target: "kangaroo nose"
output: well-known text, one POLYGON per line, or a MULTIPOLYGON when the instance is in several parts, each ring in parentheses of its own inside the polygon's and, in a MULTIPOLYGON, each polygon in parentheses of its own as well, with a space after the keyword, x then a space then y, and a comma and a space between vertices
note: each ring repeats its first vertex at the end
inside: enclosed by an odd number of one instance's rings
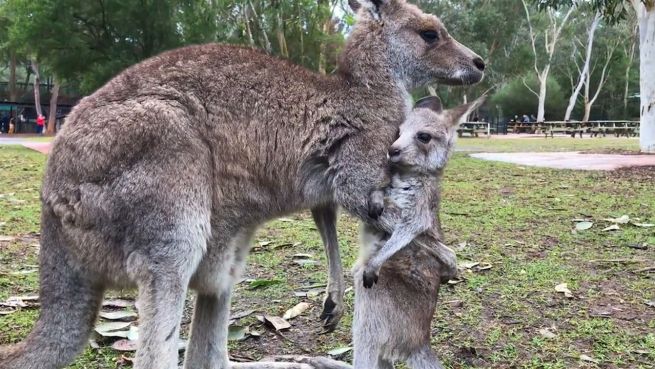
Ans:
POLYGON ((474 65, 481 71, 484 71, 486 66, 484 60, 479 57, 478 57, 473 60, 474 65))
POLYGON ((401 150, 397 148, 391 147, 388 152, 390 158, 393 158, 399 156, 401 152, 401 150))

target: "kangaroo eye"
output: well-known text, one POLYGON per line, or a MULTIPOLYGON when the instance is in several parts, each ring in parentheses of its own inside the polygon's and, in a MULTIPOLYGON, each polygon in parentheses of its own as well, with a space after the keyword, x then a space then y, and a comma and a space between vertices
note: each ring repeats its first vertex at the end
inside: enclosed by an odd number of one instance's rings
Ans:
POLYGON ((416 136, 419 141, 425 144, 429 143, 432 139, 432 137, 430 134, 426 133, 418 133, 417 136, 416 136))
POLYGON ((439 35, 437 31, 429 30, 424 31, 420 32, 420 36, 423 38, 426 43, 431 44, 432 44, 439 40, 439 35))

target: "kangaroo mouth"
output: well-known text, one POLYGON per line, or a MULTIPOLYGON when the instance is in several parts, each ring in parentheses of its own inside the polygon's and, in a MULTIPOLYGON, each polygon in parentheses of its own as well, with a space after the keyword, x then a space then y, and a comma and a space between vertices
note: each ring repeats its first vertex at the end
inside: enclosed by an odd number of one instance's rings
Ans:
POLYGON ((468 69, 458 70, 454 72, 449 76, 444 78, 440 78, 439 82, 443 84, 456 86, 459 85, 470 85, 478 83, 482 80, 484 76, 483 72, 472 69, 466 68, 468 69))

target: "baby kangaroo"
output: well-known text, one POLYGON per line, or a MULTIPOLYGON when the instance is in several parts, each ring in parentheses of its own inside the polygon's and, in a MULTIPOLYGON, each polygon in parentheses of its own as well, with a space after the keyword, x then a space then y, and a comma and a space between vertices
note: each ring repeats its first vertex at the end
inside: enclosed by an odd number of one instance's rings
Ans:
POLYGON ((353 325, 354 369, 391 369, 395 361, 404 361, 413 369, 442 369, 441 364, 430 347, 431 321, 435 311, 440 284, 454 275, 454 253, 444 245, 437 213, 440 202, 440 182, 443 170, 451 154, 458 125, 462 117, 480 105, 483 99, 448 110, 442 111, 440 100, 435 96, 420 100, 400 128, 400 136, 389 149, 389 159, 392 165, 392 182, 385 194, 390 206, 385 209, 386 216, 398 216, 398 225, 390 237, 366 226, 362 238, 360 264, 365 261, 364 268, 355 267, 355 312, 353 325), (379 267, 379 278, 374 288, 362 288, 367 270, 377 272, 379 267), (445 264, 442 256, 452 254, 452 260, 445 264), (419 236, 412 242, 413 235, 419 236))
MULTIPOLYGON (((483 102, 483 98, 447 111, 442 111, 441 101, 435 96, 429 96, 418 101, 414 109, 400 128, 400 136, 390 148, 388 153, 392 174, 390 185, 384 191, 376 191, 371 194, 370 202, 375 207, 386 208, 384 217, 394 217, 396 226, 389 237, 372 226, 364 226, 364 232, 372 234, 366 239, 378 239, 375 247, 366 247, 368 254, 362 254, 363 271, 362 276, 364 286, 369 289, 377 282, 379 270, 385 262, 419 235, 436 226, 434 214, 438 211, 439 195, 438 183, 442 175, 442 171, 450 157, 460 119, 476 108, 483 102), (385 198, 392 206, 384 206, 385 198)), ((455 258, 451 251, 444 245, 437 243, 430 247, 443 264, 442 277, 446 279, 456 273, 455 258)))

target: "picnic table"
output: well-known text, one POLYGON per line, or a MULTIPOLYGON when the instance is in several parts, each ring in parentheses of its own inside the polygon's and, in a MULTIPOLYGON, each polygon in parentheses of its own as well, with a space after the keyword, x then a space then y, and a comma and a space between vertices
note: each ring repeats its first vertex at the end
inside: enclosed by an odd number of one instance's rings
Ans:
POLYGON ((587 122, 567 121, 550 121, 548 122, 542 122, 538 124, 540 132, 544 133, 546 138, 550 135, 552 139, 555 133, 564 133, 574 138, 578 133, 581 138, 587 127, 587 122))
POLYGON ((529 122, 510 122, 509 125, 509 130, 513 133, 524 133, 535 134, 538 129, 538 125, 537 123, 529 122))
POLYGON ((539 131, 545 134, 546 138, 549 136, 554 137, 554 133, 565 133, 574 138, 578 133, 581 139, 584 133, 589 133, 591 137, 596 137, 601 133, 604 137, 608 134, 613 134, 617 137, 623 136, 628 137, 638 136, 639 132, 639 121, 590 121, 586 122, 570 121, 551 121, 539 123, 539 131))
POLYGON ((608 134, 613 134, 617 137, 623 136, 630 137, 638 136, 639 132, 639 122, 635 121, 590 121, 588 131, 592 137, 597 137, 600 133, 604 137, 608 134))
POLYGON ((480 133, 488 135, 486 136, 490 139, 491 127, 490 123, 486 122, 465 122, 461 123, 457 131, 459 137, 463 137, 463 134, 468 134, 472 137, 479 137, 480 133))

